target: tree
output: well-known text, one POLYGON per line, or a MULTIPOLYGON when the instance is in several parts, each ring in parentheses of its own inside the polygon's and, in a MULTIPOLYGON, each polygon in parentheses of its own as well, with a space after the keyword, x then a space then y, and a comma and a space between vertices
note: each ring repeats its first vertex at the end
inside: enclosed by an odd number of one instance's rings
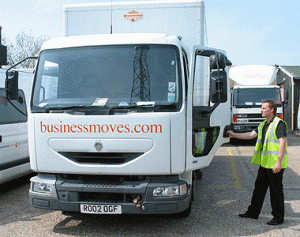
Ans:
MULTIPOLYGON (((43 36, 36 38, 33 35, 32 31, 28 34, 23 31, 22 31, 17 34, 14 44, 5 38, 4 39, 4 44, 7 45, 7 57, 8 65, 11 66, 26 58, 27 57, 37 56, 40 50, 42 45, 45 41, 49 39, 48 37, 44 36, 43 36)), ((27 60, 21 64, 21 67, 26 68, 34 68, 35 66, 35 60, 27 60)))

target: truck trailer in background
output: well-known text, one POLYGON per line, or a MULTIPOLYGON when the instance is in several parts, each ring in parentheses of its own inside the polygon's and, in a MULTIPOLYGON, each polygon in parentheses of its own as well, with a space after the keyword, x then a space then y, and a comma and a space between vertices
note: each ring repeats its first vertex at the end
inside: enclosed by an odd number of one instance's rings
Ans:
POLYGON ((223 51, 206 47, 204 43, 205 36, 204 3, 198 0, 190 1, 144 2, 106 3, 83 5, 73 5, 65 7, 65 37, 51 40, 43 45, 36 70, 29 116, 29 144, 31 168, 39 174, 31 179, 30 202, 34 207, 92 214, 154 214, 177 213, 180 217, 189 215, 193 198, 195 180, 200 176, 199 170, 209 165, 219 147, 230 140, 225 135, 230 123, 230 92, 227 66, 232 65, 223 51))
POLYGON ((277 69, 273 66, 257 65, 249 65, 247 66, 241 66, 231 67, 229 71, 229 76, 233 85, 231 92, 232 96, 231 109, 231 122, 233 131, 239 133, 252 131, 257 128, 260 123, 265 119, 261 115, 261 110, 262 100, 267 99, 274 99, 278 104, 277 114, 282 120, 283 116, 283 103, 282 103, 280 87, 272 84, 275 82, 277 69))

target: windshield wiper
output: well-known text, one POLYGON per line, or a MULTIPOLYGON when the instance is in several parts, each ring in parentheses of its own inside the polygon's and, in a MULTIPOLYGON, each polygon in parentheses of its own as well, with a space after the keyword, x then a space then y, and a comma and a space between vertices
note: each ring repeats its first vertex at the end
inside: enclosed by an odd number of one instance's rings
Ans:
POLYGON ((170 104, 151 102, 153 101, 147 102, 137 102, 136 105, 118 106, 110 106, 106 114, 107 115, 112 114, 110 113, 114 110, 128 110, 136 108, 139 108, 145 110, 152 110, 156 112, 161 110, 170 109, 177 109, 177 108, 176 104, 170 104))
POLYGON ((131 109, 140 108, 144 110, 150 110, 148 109, 154 110, 158 110, 168 108, 174 108, 174 104, 168 104, 170 105, 162 104, 155 104, 155 102, 149 102, 145 101, 147 102, 138 102, 134 105, 125 105, 105 106, 101 106, 83 105, 63 106, 50 106, 46 108, 44 112, 47 113, 54 111, 60 111, 64 112, 70 110, 79 110, 83 109, 86 111, 87 109, 91 111, 99 110, 104 112, 104 114, 109 115, 115 110, 125 110, 127 111, 131 109), (103 111, 108 110, 105 112, 103 111))
POLYGON ((49 106, 48 109, 47 107, 45 111, 46 113, 51 111, 54 110, 59 110, 63 111, 75 109, 82 109, 82 108, 86 109, 89 108, 87 109, 96 108, 94 107, 99 108, 98 106, 84 105, 75 105, 73 106, 49 106))
POLYGON ((135 108, 153 108, 153 107, 152 103, 149 107, 149 104, 145 103, 146 104, 138 104, 138 103, 135 105, 121 106, 117 105, 119 106, 110 106, 106 114, 107 115, 108 115, 112 112, 110 111, 117 110, 123 110, 121 109, 127 110, 135 108))

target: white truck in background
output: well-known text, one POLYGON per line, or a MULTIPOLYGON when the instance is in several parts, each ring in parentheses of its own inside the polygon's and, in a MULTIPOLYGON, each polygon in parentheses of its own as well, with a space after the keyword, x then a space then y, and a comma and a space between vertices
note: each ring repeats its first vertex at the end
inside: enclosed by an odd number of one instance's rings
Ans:
POLYGON ((177 213, 182 217, 190 214, 195 182, 200 169, 209 166, 218 148, 230 139, 224 135, 230 124, 230 92, 227 66, 232 65, 223 51, 206 47, 204 43, 205 36, 204 3, 198 0, 190 1, 147 2, 105 3, 82 5, 73 5, 65 7, 65 37, 51 40, 42 46, 35 74, 29 119, 29 141, 31 168, 39 174, 32 178, 29 194, 31 203, 34 207, 92 214, 154 214, 177 213))
MULTIPOLYGON (((19 76, 19 88, 17 92, 17 98, 13 99, 7 94, 7 90, 5 88, 6 74, 6 70, 0 68, 0 112, 1 110, 0 119, 0 184, 4 183, 19 177, 32 173, 30 166, 28 142, 27 119, 28 112, 27 111, 27 107, 29 100, 33 77, 33 74, 29 72, 18 72, 19 76)), ((10 79, 13 75, 9 73, 8 75, 10 79)))
POLYGON ((0 184, 2 184, 16 178, 23 176, 32 172, 30 167, 29 158, 27 123, 27 114, 26 99, 28 104, 32 85, 33 75, 27 72, 21 72, 16 75, 14 71, 5 70, 1 65, 7 65, 7 47, 1 44, 1 32, 2 28, 0 25, 0 184), (14 81, 10 85, 13 95, 6 89, 11 81, 14 81))
POLYGON ((231 122, 233 131, 238 133, 254 131, 264 119, 261 114, 261 110, 262 100, 267 99, 273 99, 278 103, 277 114, 283 120, 283 103, 282 103, 280 87, 276 85, 271 85, 276 79, 277 68, 273 66, 259 65, 249 65, 245 66, 241 66, 231 67, 229 71, 229 76, 235 86, 232 89, 232 103, 231 108, 232 118, 231 122))

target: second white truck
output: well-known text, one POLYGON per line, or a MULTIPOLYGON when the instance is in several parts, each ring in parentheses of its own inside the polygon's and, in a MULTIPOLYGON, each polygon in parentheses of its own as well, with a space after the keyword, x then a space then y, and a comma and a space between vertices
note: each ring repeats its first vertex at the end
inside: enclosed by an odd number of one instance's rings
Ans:
POLYGON ((283 103, 282 103, 280 87, 276 85, 271 85, 276 78, 276 67, 263 65, 249 65, 245 66, 238 66, 230 68, 229 74, 234 83, 234 87, 232 89, 231 114, 232 112, 231 122, 233 131, 238 133, 254 131, 264 119, 261 114, 261 110, 262 100, 267 99, 274 99, 277 103, 278 107, 277 110, 277 114, 282 120, 283 116, 283 103))

